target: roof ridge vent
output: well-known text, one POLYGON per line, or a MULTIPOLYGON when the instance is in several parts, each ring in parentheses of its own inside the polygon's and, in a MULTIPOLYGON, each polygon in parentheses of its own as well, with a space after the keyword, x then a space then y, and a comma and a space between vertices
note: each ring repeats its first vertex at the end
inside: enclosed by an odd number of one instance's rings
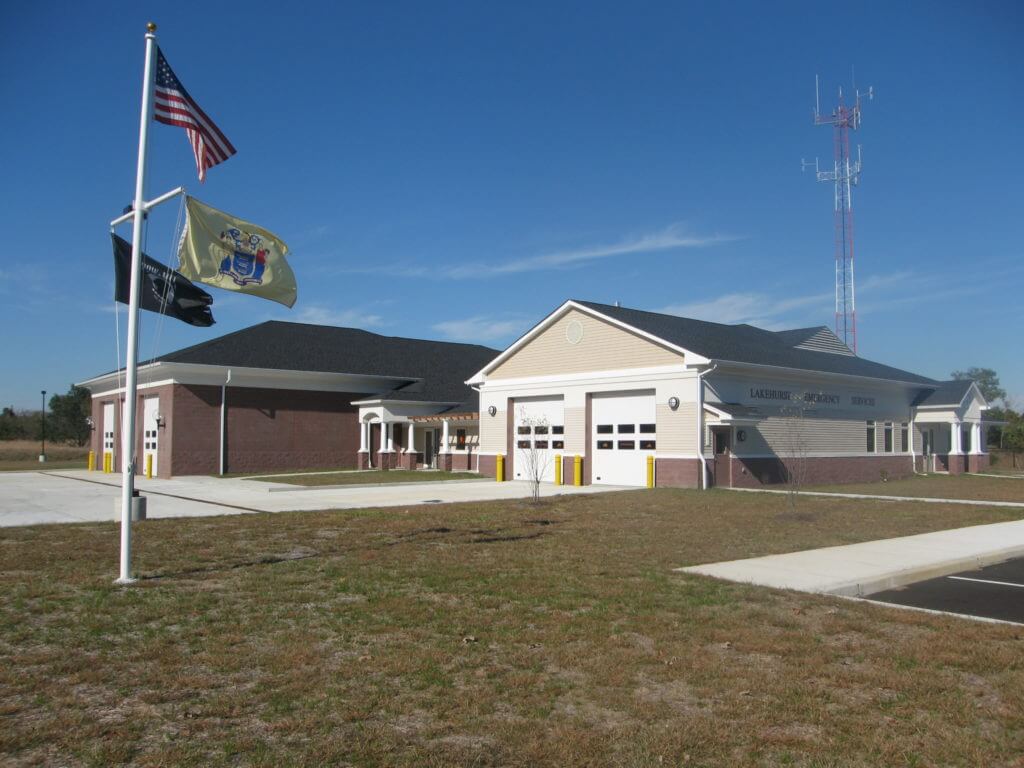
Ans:
POLYGON ((854 352, 828 328, 823 326, 814 333, 797 344, 792 348, 850 356, 855 356, 854 352))

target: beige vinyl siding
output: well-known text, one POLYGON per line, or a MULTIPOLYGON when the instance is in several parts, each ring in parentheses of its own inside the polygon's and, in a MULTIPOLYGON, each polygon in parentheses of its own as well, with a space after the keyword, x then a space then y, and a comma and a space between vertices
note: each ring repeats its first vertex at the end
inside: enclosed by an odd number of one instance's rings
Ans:
POLYGON ((585 422, 586 410, 582 407, 565 407, 563 413, 565 432, 565 445, 564 452, 568 454, 575 454, 584 455, 586 448, 586 431, 585 422))
MULTIPOLYGON (((781 417, 768 417, 755 426, 747 428, 747 440, 736 447, 742 455, 770 454, 785 455, 800 452, 806 455, 827 454, 866 454, 866 421, 811 419, 788 419, 781 417)), ((876 426, 876 443, 879 453, 884 445, 880 434, 882 421, 876 426)))
POLYGON ((656 405, 656 427, 657 449, 658 453, 686 454, 693 456, 696 452, 695 448, 696 436, 696 416, 697 410, 695 402, 682 402, 675 412, 668 405, 660 403, 656 405))
POLYGON ((550 327, 531 340, 487 375, 489 380, 621 369, 663 366, 683 363, 682 355, 604 321, 571 309, 550 327), (576 344, 569 343, 566 332, 568 324, 575 321, 583 327, 583 338, 576 344))
POLYGON ((507 412, 499 409, 492 418, 485 410, 481 415, 479 430, 479 443, 481 451, 491 453, 504 453, 507 448, 506 442, 507 438, 507 412))

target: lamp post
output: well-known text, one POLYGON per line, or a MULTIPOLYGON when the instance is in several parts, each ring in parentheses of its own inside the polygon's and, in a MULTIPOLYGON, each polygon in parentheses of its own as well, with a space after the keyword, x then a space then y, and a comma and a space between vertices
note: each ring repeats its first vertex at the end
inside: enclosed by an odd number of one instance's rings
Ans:
POLYGON ((45 447, 45 426, 46 404, 46 390, 41 390, 42 402, 41 433, 41 452, 39 458, 40 462, 46 462, 45 447))

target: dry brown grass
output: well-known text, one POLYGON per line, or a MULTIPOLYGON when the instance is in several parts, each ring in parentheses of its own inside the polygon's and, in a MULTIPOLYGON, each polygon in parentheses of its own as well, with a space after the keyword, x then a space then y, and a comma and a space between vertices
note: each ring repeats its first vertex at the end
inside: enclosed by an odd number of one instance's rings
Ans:
POLYGON ((785 496, 660 490, 557 498, 538 507, 516 502, 152 521, 136 525, 136 564, 144 579, 133 589, 116 588, 117 530, 111 523, 0 529, 0 762, 12 765, 491 765, 762 766, 1019 765, 1024 746, 1024 631, 1019 627, 978 623, 826 598, 741 586, 672 572, 677 566, 1008 519, 1008 510, 805 498, 792 514, 785 496))
POLYGON ((885 482, 809 487, 805 490, 845 493, 858 493, 916 497, 973 500, 1024 502, 1024 480, 1008 477, 1002 478, 979 476, 970 474, 954 475, 932 474, 885 482))
POLYGON ((11 471, 45 469, 53 469, 82 468, 86 466, 89 448, 46 442, 47 463, 38 462, 41 445, 40 441, 24 440, 0 440, 0 471, 11 471))

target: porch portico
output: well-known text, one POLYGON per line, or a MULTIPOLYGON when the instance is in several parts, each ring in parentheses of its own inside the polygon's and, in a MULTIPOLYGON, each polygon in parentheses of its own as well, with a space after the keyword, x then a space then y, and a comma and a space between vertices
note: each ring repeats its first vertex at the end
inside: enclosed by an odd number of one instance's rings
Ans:
POLYGON ((986 451, 984 425, 988 406, 975 383, 968 381, 945 381, 940 388, 915 404, 912 435, 915 458, 915 470, 921 472, 945 472, 956 474, 985 471, 989 465, 989 457, 986 451))
POLYGON ((478 444, 479 413, 456 408, 456 404, 388 401, 361 401, 353 404, 359 406, 360 437, 358 469, 436 469, 450 471, 473 471, 477 470, 475 453, 478 444))

